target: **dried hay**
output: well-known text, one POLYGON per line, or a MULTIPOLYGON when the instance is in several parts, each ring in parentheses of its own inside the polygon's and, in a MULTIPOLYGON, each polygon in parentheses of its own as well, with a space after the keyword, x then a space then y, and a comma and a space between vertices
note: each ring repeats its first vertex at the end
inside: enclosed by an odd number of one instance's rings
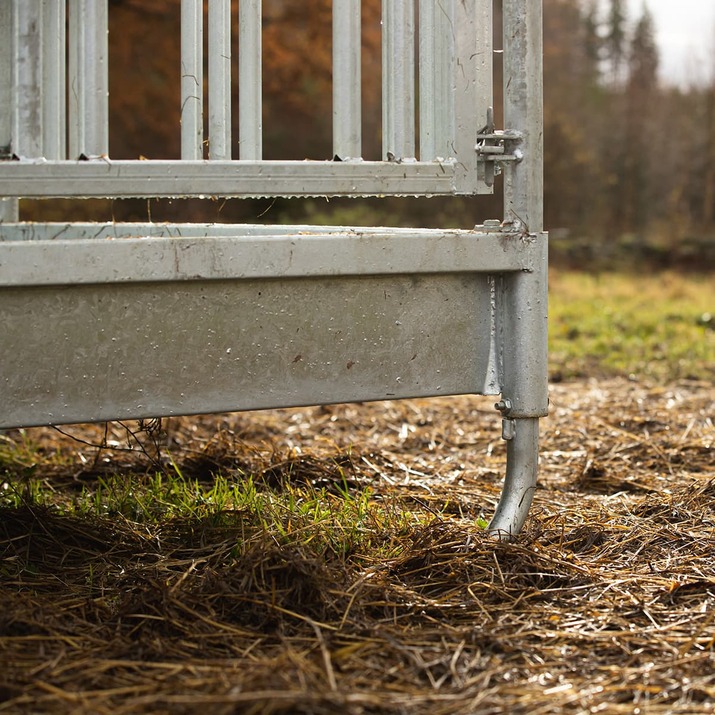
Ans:
POLYGON ((207 481, 213 472, 259 475, 271 490, 294 481, 338 489, 372 486, 376 498, 389 499, 427 518, 391 538, 401 547, 389 558, 318 556, 299 541, 283 546, 257 532, 245 539, 239 514, 220 525, 163 523, 153 528, 118 517, 99 520, 72 518, 35 507, 6 510, 1 514, 0 713, 402 713, 703 712, 715 711, 715 478, 712 386, 692 382, 656 389, 617 380, 554 385, 551 416, 544 424, 541 481, 528 527, 514 544, 495 544, 474 523, 492 510, 499 493, 504 451, 491 405, 477 397, 343 406, 172 420, 165 438, 152 434, 140 454, 112 449, 134 439, 122 426, 67 428, 87 442, 107 441, 101 452, 47 430, 32 431, 52 460, 54 488, 71 491, 107 472, 161 460, 164 439, 186 475, 207 481))

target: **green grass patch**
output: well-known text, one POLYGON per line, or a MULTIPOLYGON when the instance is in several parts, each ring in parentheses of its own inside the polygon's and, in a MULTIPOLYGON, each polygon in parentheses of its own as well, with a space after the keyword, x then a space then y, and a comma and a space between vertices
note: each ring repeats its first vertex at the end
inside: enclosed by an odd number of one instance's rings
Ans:
POLYGON ((554 270, 550 277, 550 370, 553 378, 620 375, 662 382, 684 379, 712 380, 715 375, 715 281, 712 276, 680 274, 669 272, 641 275, 612 273, 594 274, 554 270))
POLYGON ((173 464, 164 471, 147 474, 121 472, 100 477, 76 490, 68 489, 67 480, 25 474, 12 477, 9 469, 0 479, 0 508, 47 510, 56 515, 104 524, 119 519, 139 532, 161 532, 164 538, 193 539, 196 533, 222 531, 234 538, 233 555, 240 555, 257 537, 279 546, 300 547, 321 558, 347 558, 361 553, 393 558, 402 538, 416 527, 432 520, 434 514, 408 508, 397 498, 376 497, 369 487, 354 489, 337 482, 329 488, 317 488, 308 483, 284 483, 269 487, 244 474, 223 475, 217 472, 208 483, 184 478, 177 466, 173 464))

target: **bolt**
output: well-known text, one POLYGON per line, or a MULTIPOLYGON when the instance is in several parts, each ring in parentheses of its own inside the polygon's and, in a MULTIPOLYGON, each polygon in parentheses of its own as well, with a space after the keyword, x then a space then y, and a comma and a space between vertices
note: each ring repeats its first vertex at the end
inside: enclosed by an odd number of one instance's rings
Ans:
POLYGON ((494 404, 496 410, 502 413, 508 413, 512 408, 512 402, 507 397, 494 404))

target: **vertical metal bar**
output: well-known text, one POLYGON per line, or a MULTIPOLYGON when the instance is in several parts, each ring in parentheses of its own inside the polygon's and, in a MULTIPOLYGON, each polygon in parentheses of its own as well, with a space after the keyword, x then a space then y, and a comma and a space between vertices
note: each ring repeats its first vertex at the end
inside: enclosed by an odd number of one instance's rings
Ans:
MULTIPOLYGON (((13 80, 14 26, 13 19, 14 3, 8 2, 0 2, 0 161, 7 158, 15 151, 13 139, 13 121, 14 113, 13 80)), ((18 199, 9 199, 0 199, 0 222, 10 222, 18 220, 18 199)))
POLYGON ((262 155, 262 0, 240 0, 239 7, 239 142, 240 148, 239 155, 241 160, 260 160, 262 155))
POLYGON ((108 148, 108 0, 70 0, 69 9, 69 154, 72 159, 82 155, 91 156, 107 155, 108 148))
POLYGON ((215 160, 231 159, 231 0, 209 0, 208 9, 209 65, 209 158, 215 160))
POLYGON ((14 95, 13 88, 13 79, 14 29, 13 14, 14 6, 18 3, 0 2, 0 157, 7 158, 15 151, 13 140, 14 95))
POLYGON ((547 256, 546 237, 543 231, 543 107, 542 74, 542 0, 504 0, 504 103, 505 129, 518 129, 523 135, 521 149, 523 156, 520 162, 510 162, 505 171, 504 202, 504 219, 532 236, 541 246, 540 258, 531 272, 519 273, 505 279, 506 322, 504 333, 508 343, 504 353, 505 389, 513 405, 512 417, 531 417, 547 414, 547 256))
POLYGON ((43 134, 44 156, 49 159, 60 160, 66 157, 66 103, 65 14, 65 0, 43 0, 43 89, 43 134))
POLYGON ((86 118, 86 153, 93 155, 107 155, 109 151, 108 60, 108 0, 88 0, 87 51, 85 58, 88 64, 85 71, 87 100, 85 104, 86 118))
POLYGON ((504 192, 505 220, 519 227, 534 243, 536 258, 531 271, 505 276, 501 281, 500 291, 503 385, 502 414, 509 426, 511 444, 507 447, 507 476, 497 512, 488 529, 494 533, 505 536, 515 533, 521 528, 532 499, 537 476, 538 454, 538 418, 548 413, 547 337, 547 238, 543 231, 543 173, 542 0, 503 0, 504 64, 504 111, 506 128, 519 130, 523 134, 522 161, 510 163, 506 171, 504 192))
POLYGON ((455 0, 420 0, 419 11, 419 115, 420 140, 419 153, 422 161, 453 157, 456 151, 455 140, 455 107, 456 33, 455 0))
POLYGON ((13 142, 15 154, 26 157, 43 157, 42 108, 43 104, 42 61, 42 0, 15 0, 13 8, 14 54, 14 76, 13 81, 14 93, 13 142))
POLYGON ((473 193, 479 185, 479 168, 474 139, 478 131, 486 122, 487 109, 492 105, 493 62, 492 53, 493 44, 492 31, 493 19, 492 0, 458 0, 455 9, 456 18, 455 25, 458 65, 455 69, 456 90, 455 101, 455 144, 458 161, 455 182, 457 191, 463 193, 473 193))
POLYGON ((522 149, 524 158, 507 173, 505 184, 505 216, 507 220, 519 220, 528 232, 540 232, 543 228, 543 140, 542 21, 542 0, 504 0, 504 113, 505 129, 517 129, 523 133, 522 149))
POLYGON ((341 159, 358 158, 362 155, 361 140, 361 7, 360 0, 343 0, 333 3, 333 136, 333 154, 341 159))
POLYGON ((415 89, 414 66, 414 0, 383 0, 382 9, 382 81, 383 87, 382 114, 383 158, 392 159, 415 158, 415 89))
POLYGON ((203 157, 203 0, 181 0, 181 158, 185 160, 199 160, 203 157))
POLYGON ((13 83, 14 28, 13 11, 16 3, 0 2, 0 156, 6 158, 15 151, 12 139, 14 110, 13 83))
POLYGON ((83 83, 81 67, 82 68, 83 45, 81 41, 81 26, 80 18, 82 11, 82 0, 68 0, 68 81, 67 95, 68 109, 67 113, 68 129, 68 158, 76 159, 82 152, 83 141, 82 120, 83 113, 83 96, 80 90, 83 83))

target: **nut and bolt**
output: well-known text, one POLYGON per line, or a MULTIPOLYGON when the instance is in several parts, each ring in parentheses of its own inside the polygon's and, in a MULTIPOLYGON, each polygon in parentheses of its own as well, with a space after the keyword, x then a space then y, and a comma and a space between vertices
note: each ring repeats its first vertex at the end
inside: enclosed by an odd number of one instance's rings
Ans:
POLYGON ((507 398, 505 398, 494 404, 496 410, 502 413, 507 413, 511 411, 512 407, 512 402, 507 398))

